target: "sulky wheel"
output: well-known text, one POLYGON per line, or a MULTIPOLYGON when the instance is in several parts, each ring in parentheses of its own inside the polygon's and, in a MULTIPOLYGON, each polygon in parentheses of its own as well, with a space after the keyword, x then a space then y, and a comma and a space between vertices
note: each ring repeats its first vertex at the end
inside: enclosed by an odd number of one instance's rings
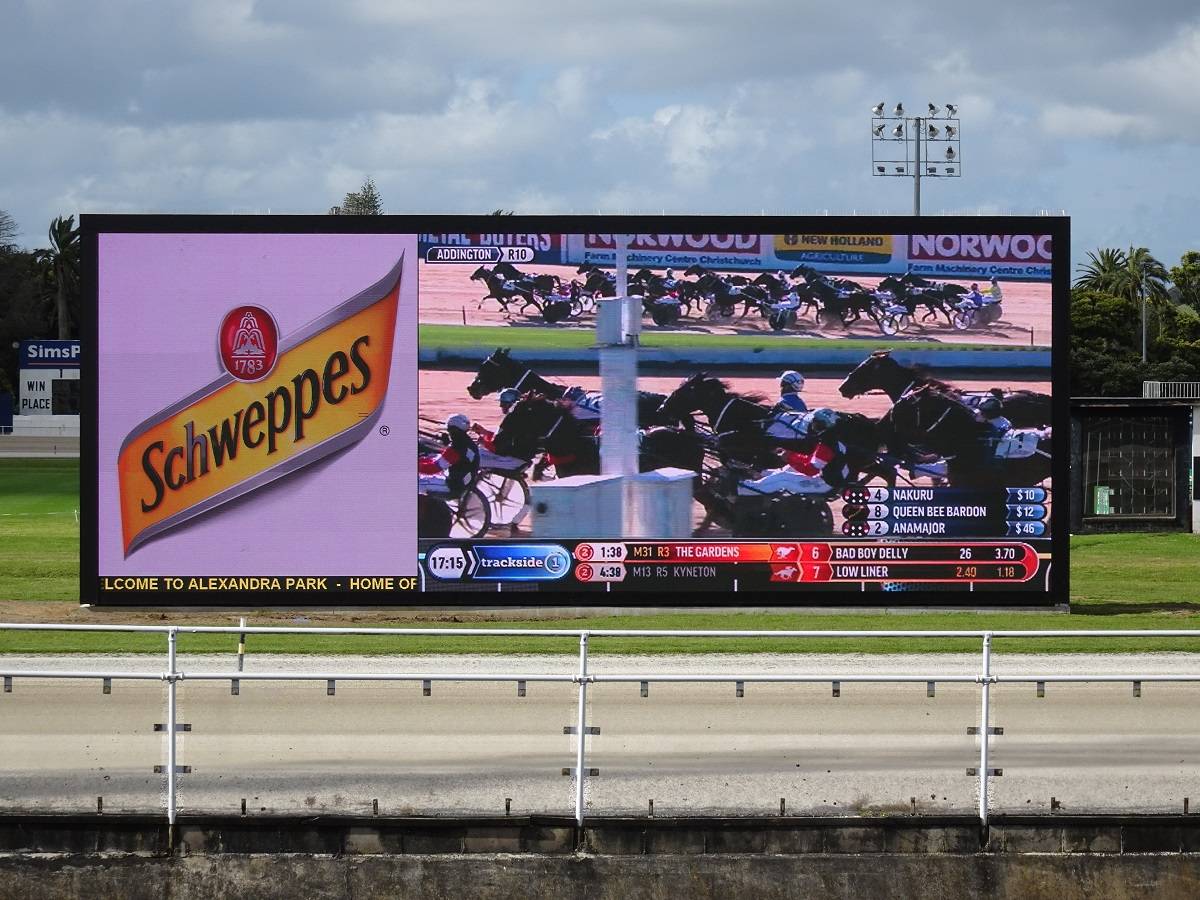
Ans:
POLYGON ((490 505, 479 489, 473 487, 459 498, 450 532, 450 537, 459 538, 479 538, 486 533, 491 524, 490 505))
POLYGON ((481 478, 479 485, 480 490, 489 500, 491 525, 517 525, 526 517, 530 508, 530 491, 523 478, 507 476, 498 472, 490 472, 481 478))

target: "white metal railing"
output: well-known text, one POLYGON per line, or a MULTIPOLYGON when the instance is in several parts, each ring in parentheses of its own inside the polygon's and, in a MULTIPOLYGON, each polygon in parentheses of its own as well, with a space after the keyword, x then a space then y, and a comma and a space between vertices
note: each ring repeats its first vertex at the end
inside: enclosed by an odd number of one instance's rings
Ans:
POLYGON ((52 425, 41 425, 16 424, 7 426, 0 426, 0 436, 25 437, 39 437, 43 438, 54 437, 79 438, 81 433, 79 425, 68 425, 64 424, 52 425))
POLYGON ((980 737, 979 766, 967 773, 978 777, 978 814, 982 826, 989 823, 989 778, 998 773, 989 767, 990 738, 998 733, 990 725, 990 687, 997 683, 1033 683, 1041 691, 1046 683, 1131 683, 1139 696, 1142 682, 1200 682, 1200 671, 1178 674, 1046 673, 998 674, 991 671, 992 641, 996 638, 1200 638, 1200 630, 1015 630, 961 631, 947 630, 831 631, 592 629, 308 627, 246 626, 244 618, 238 626, 150 626, 128 625, 0 624, 0 631, 53 631, 146 633, 166 635, 165 671, 83 671, 9 668, 0 656, 0 675, 8 692, 16 678, 132 680, 164 681, 167 689, 167 766, 166 815, 172 830, 176 822, 178 790, 176 691, 179 681, 231 681, 231 686, 244 681, 420 681, 427 690, 433 682, 497 682, 510 683, 539 682, 575 683, 578 691, 578 708, 575 726, 574 809, 576 824, 582 827, 585 816, 584 785, 587 774, 587 685, 638 681, 646 691, 650 683, 734 683, 739 697, 746 683, 830 683, 837 694, 842 683, 929 683, 975 683, 981 688, 980 720, 973 732, 980 737), (973 638, 981 641, 981 664, 977 675, 932 670, 925 674, 901 673, 661 673, 639 672, 592 674, 588 668, 589 640, 610 638, 849 639, 903 639, 973 638), (364 635, 396 637, 479 637, 572 638, 578 641, 578 666, 574 671, 561 673, 476 673, 296 671, 249 672, 244 670, 245 639, 247 634, 364 635), (178 667, 177 641, 179 634, 239 634, 236 670, 189 672, 178 667))
POLYGON ((1177 382, 1143 381, 1143 399, 1193 399, 1200 400, 1200 382, 1177 382))

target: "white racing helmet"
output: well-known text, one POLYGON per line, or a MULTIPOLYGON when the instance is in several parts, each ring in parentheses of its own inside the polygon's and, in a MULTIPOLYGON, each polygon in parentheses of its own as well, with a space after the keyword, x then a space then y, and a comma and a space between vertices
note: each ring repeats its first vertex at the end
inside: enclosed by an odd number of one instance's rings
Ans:
POLYGON ((780 375, 779 382, 781 391, 786 389, 790 389, 797 392, 803 390, 805 382, 804 377, 798 372, 794 370, 787 370, 780 375))
POLYGON ((453 414, 447 418, 445 425, 447 430, 457 429, 466 432, 470 426, 470 421, 466 415, 460 414, 453 414))

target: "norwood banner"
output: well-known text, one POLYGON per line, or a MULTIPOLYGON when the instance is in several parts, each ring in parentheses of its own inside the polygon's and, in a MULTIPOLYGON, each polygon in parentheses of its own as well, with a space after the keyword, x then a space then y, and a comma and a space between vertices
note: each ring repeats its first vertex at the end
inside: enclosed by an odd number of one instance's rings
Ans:
POLYGON ((87 215, 82 220, 87 319, 81 343, 32 342, 22 347, 22 379, 65 395, 54 379, 81 372, 81 600, 100 605, 321 606, 407 605, 1048 606, 1066 603, 1066 519, 1054 488, 1067 482, 1064 328, 1069 274, 1067 219, 505 217, 501 233, 492 217, 247 217, 87 215))

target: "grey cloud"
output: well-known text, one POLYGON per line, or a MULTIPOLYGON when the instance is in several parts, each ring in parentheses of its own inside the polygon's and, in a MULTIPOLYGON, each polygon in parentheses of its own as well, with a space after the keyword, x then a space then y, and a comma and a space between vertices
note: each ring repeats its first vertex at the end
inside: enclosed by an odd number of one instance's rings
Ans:
POLYGON ((1147 229, 1182 249, 1198 189, 1170 174, 1194 166, 1200 127, 1191 93, 1200 73, 1200 14, 1193 3, 1164 0, 1138 9, 1116 0, 1045 4, 1024 0, 997 6, 935 0, 915 6, 872 0, 852 4, 699 0, 528 3, 287 0, 28 1, 7 15, 0 42, 0 164, 9 175, 0 205, 12 212, 35 243, 51 215, 79 210, 322 211, 371 173, 393 211, 485 211, 501 205, 524 211, 615 210, 718 212, 907 209, 912 190, 903 180, 870 177, 867 110, 877 101, 961 103, 965 177, 928 185, 927 209, 1010 210, 1073 207, 1080 242, 1147 229), (1156 221, 1153 197, 1174 195, 1156 221))

